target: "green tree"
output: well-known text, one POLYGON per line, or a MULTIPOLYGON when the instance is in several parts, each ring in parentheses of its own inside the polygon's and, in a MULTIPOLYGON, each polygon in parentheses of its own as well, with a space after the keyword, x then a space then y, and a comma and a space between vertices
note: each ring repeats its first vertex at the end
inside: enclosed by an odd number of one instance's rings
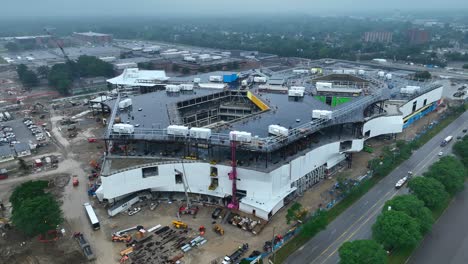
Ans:
POLYGON ((44 65, 37 68, 37 74, 42 78, 47 78, 49 73, 50 69, 48 66, 44 65))
POLYGON ((18 158, 18 161, 20 169, 24 171, 27 171, 29 168, 27 164, 24 159, 20 158, 18 158))
POLYGON ((339 249, 340 264, 387 264, 387 256, 386 252, 380 244, 373 240, 355 240, 343 243, 339 249))
POLYGON ((30 70, 26 70, 22 75, 22 77, 20 78, 23 85, 24 86, 28 88, 34 87, 38 85, 39 84, 39 80, 37 76, 34 72, 30 70))
POLYGON ((304 224, 302 229, 300 235, 306 238, 309 238, 313 236, 320 231, 326 228, 328 221, 327 216, 327 212, 323 210, 317 210, 312 218, 309 220, 304 224))
POLYGON ((445 187, 446 191, 452 195, 462 190, 463 191, 466 174, 466 170, 463 164, 456 157, 452 156, 444 156, 437 162, 430 166, 429 170, 424 174, 424 176, 435 179, 442 183, 445 187))
POLYGON ((55 229, 57 225, 61 224, 63 221, 63 214, 57 201, 49 194, 45 194, 37 196, 22 201, 19 207, 14 208, 12 215, 12 223, 22 232, 29 236, 34 236, 40 234, 44 234, 49 230, 55 229))
POLYGON ((20 64, 18 65, 16 70, 19 78, 21 80, 24 75, 28 70, 28 67, 24 64, 20 64))
POLYGON ((180 66, 176 64, 173 64, 172 67, 172 71, 174 72, 178 72, 180 70, 180 66))
POLYGON ((396 248, 404 248, 416 245, 416 244, 422 237, 420 231, 420 227, 417 221, 403 212, 390 210, 382 213, 377 219, 376 223, 372 226, 373 236, 375 240, 383 245, 386 249, 390 250, 396 248))
POLYGON ((431 212, 428 208, 424 206, 424 202, 420 200, 414 195, 401 195, 397 196, 392 199, 387 201, 384 206, 382 210, 383 212, 387 211, 389 207, 395 211, 401 211, 414 218, 419 222, 421 234, 427 233, 431 228, 434 221, 431 212))
POLYGON ((300 203, 296 202, 287 210, 286 220, 289 225, 291 221, 296 220, 303 220, 301 219, 305 216, 302 205, 300 203))
POLYGON ((78 59, 76 63, 76 69, 80 77, 91 77, 102 76, 109 77, 113 76, 114 72, 112 64, 101 60, 94 56, 81 55, 78 59))
POLYGON ((462 140, 455 143, 453 147, 454 152, 461 160, 464 165, 466 170, 468 169, 468 136, 464 136, 462 140))
POLYGON ((10 52, 16 52, 20 50, 20 49, 19 45, 13 42, 9 42, 7 43, 6 43, 4 47, 10 52))
POLYGON ((444 185, 435 179, 426 177, 415 177, 409 181, 408 186, 411 192, 412 193, 421 200, 422 200, 427 207, 431 209, 436 209, 443 205, 449 196, 445 190, 444 185))
POLYGON ((40 196, 45 194, 44 189, 48 186, 48 182, 46 181, 29 181, 20 185, 14 189, 12 194, 9 199, 14 209, 21 207, 22 202, 27 199, 30 199, 35 197, 40 196))
POLYGON ((423 72, 416 72, 414 75, 415 78, 420 79, 430 79, 431 77, 431 76, 430 72, 426 71, 421 71, 423 72))

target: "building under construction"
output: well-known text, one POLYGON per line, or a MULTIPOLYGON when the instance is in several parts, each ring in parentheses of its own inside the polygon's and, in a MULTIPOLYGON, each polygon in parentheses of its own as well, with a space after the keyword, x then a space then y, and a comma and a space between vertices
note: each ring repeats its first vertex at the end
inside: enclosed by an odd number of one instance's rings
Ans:
POLYGON ((393 136, 426 113, 436 109, 441 98, 443 87, 432 83, 413 85, 410 81, 375 72, 353 71, 327 74, 324 70, 322 77, 310 73, 300 74, 305 86, 290 86, 270 92, 259 88, 254 76, 248 76, 238 83, 247 84, 247 88, 202 89, 196 83, 172 85, 168 79, 162 83, 155 80, 156 91, 128 97, 119 96, 114 100, 105 102, 112 111, 105 136, 106 154, 101 173, 102 184, 96 192, 97 198, 103 201, 114 202, 136 192, 149 191, 163 195, 187 192, 198 201, 220 204, 252 214, 267 220, 290 200, 352 161, 352 154, 362 150, 367 139, 384 135, 393 136))

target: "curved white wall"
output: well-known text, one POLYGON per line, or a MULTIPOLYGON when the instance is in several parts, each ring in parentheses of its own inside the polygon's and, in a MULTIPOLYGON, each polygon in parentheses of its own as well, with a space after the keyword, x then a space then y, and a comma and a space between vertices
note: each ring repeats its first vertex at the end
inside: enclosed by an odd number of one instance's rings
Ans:
POLYGON ((401 133, 403 129, 403 116, 399 115, 400 116, 385 116, 374 118, 364 123, 363 128, 362 135, 367 138, 374 137, 385 134, 401 133), (369 137, 365 135, 369 132, 369 137))
POLYGON ((442 97, 443 90, 443 86, 441 86, 441 87, 421 95, 418 97, 406 103, 399 108, 402 113, 403 113, 403 117, 405 117, 409 115, 413 112, 413 105, 415 101, 416 103, 416 110, 417 110, 425 106, 424 104, 424 100, 426 100, 426 105, 428 105, 433 102, 440 100, 442 97))

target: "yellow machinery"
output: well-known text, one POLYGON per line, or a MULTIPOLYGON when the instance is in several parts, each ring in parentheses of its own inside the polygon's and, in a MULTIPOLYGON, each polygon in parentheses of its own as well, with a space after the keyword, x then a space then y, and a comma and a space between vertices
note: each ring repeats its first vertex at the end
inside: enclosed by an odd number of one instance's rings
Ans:
POLYGON ((180 229, 187 229, 188 227, 189 226, 185 223, 181 221, 175 220, 173 220, 172 223, 175 228, 180 229))
POLYGON ((213 226, 213 230, 217 233, 222 236, 223 234, 224 236, 224 230, 220 225, 216 224, 213 226))

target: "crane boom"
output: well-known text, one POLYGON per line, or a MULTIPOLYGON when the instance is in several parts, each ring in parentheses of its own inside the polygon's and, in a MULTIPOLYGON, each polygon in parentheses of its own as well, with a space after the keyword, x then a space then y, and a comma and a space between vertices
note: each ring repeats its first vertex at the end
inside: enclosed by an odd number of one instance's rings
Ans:
POLYGON ((71 63, 72 62, 68 55, 66 53, 63 47, 57 40, 53 34, 46 28, 44 30, 47 34, 51 36, 51 38, 54 42, 59 48, 60 49, 63 56, 67 62, 67 63, 71 63))

